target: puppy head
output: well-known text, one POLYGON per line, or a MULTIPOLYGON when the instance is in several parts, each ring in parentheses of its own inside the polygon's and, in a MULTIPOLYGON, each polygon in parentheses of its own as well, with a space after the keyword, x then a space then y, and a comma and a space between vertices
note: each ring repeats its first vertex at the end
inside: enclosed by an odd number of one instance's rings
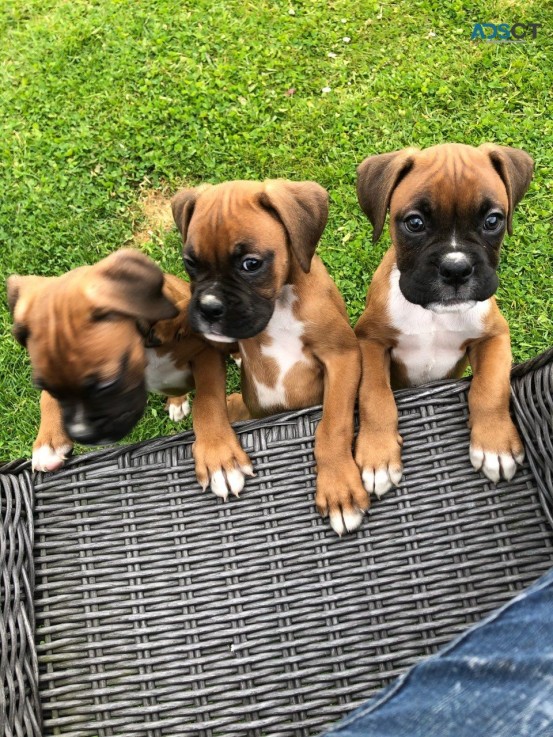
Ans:
POLYGON ((176 310, 162 292, 164 275, 153 262, 137 251, 123 249, 92 266, 81 267, 59 277, 13 276, 8 279, 8 301, 14 321, 14 336, 27 348, 33 369, 33 381, 38 388, 47 390, 61 405, 66 432, 73 440, 89 444, 112 442, 121 438, 134 426, 143 413, 146 401, 144 374, 146 362, 143 336, 155 321, 174 317, 176 310))
POLYGON ((400 274, 400 289, 407 300, 437 311, 452 311, 465 309, 476 301, 486 300, 495 293, 498 283, 496 271, 501 243, 506 231, 511 235, 513 211, 527 190, 533 174, 533 161, 525 151, 492 144, 484 144, 477 148, 460 144, 443 144, 422 151, 412 148, 392 153, 369 157, 359 166, 357 188, 359 203, 373 225, 373 241, 378 240, 383 228, 387 210, 390 209, 390 228, 400 274))
POLYGON ((328 217, 328 196, 326 190, 314 182, 290 182, 282 180, 270 180, 262 183, 238 181, 180 191, 172 200, 174 220, 182 235, 184 265, 191 279, 192 291, 189 316, 192 328, 213 340, 227 342, 253 337, 263 331, 272 316, 276 300, 293 269, 299 268, 307 273, 328 217))

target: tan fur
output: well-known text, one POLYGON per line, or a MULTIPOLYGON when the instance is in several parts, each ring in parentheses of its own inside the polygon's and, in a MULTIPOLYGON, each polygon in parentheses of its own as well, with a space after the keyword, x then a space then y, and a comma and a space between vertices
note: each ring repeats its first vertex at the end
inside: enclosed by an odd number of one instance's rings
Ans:
MULTIPOLYGON (((315 255, 308 275, 297 269, 292 283, 298 298, 293 307, 293 316, 306 327, 302 338, 304 355, 309 363, 297 363, 288 373, 285 379, 286 401, 284 405, 271 407, 270 412, 297 409, 322 403, 324 392, 324 365, 317 356, 325 349, 329 351, 346 352, 354 345, 344 304, 334 283, 329 276, 321 260, 315 255)), ((271 343, 271 339, 265 331, 253 338, 240 341, 240 348, 243 359, 242 386, 245 402, 254 417, 264 417, 268 411, 260 407, 255 390, 255 380, 274 388, 278 369, 273 359, 262 355, 261 348, 271 343)))
POLYGON ((173 212, 186 247, 192 247, 199 258, 216 266, 225 262, 237 242, 256 242, 256 252, 273 254, 274 277, 264 289, 263 296, 276 300, 291 286, 295 297, 291 314, 302 326, 301 345, 303 360, 293 365, 284 377, 284 400, 270 406, 263 405, 259 400, 258 383, 274 388, 280 371, 276 360, 263 352, 274 344, 268 328, 254 337, 238 341, 240 348, 243 398, 232 396, 229 400, 230 419, 241 420, 247 416, 260 417, 279 411, 297 409, 323 402, 323 416, 316 433, 315 453, 318 470, 316 504, 322 515, 330 514, 333 526, 340 533, 360 525, 360 513, 368 507, 369 501, 352 456, 354 404, 360 377, 360 359, 358 345, 349 323, 343 300, 320 259, 313 253, 326 222, 326 195, 320 186, 310 182, 294 183, 277 180, 268 182, 230 182, 200 190, 186 190, 176 195, 173 201, 173 212))
MULTIPOLYGON (((395 212, 404 210, 415 192, 426 191, 443 210, 455 207, 457 212, 471 214, 478 192, 492 193, 503 206, 508 217, 509 233, 513 209, 525 192, 531 178, 532 162, 525 152, 489 144, 476 148, 447 143, 422 151, 411 149, 368 159, 359 166, 358 188, 360 204, 373 224, 375 240, 379 237, 389 206, 392 241, 396 240, 395 212), (463 188, 453 187, 452 171, 463 172, 463 188)), ((397 412, 392 390, 409 386, 407 367, 391 358, 391 352, 398 342, 399 330, 390 324, 388 309, 391 271, 402 256, 392 244, 374 275, 367 296, 366 308, 355 328, 362 354, 362 377, 360 389, 360 430, 356 445, 356 460, 361 469, 386 469, 401 475, 401 438, 398 433, 397 412)), ((444 378, 460 378, 470 360, 474 375, 469 395, 471 446, 499 455, 508 454, 518 459, 522 453, 522 445, 509 414, 511 352, 508 326, 492 296, 489 312, 485 318, 481 336, 460 346, 465 354, 444 378)))
MULTIPOLYGON (((158 297, 159 307, 146 297, 143 310, 135 302, 140 298, 140 283, 136 286, 138 296, 126 292, 123 280, 113 289, 114 264, 126 269, 129 261, 143 261, 145 267, 152 263, 139 253, 125 249, 92 266, 80 267, 60 277, 12 277, 9 288, 13 299, 14 322, 29 331, 28 349, 34 372, 42 377, 46 383, 58 386, 77 386, 82 377, 95 372, 106 381, 118 371, 123 353, 128 353, 132 376, 143 377, 146 365, 144 339, 137 328, 137 320, 154 321, 157 315, 178 312, 174 317, 154 322, 149 338, 162 343, 154 349, 159 356, 169 354, 177 367, 188 367, 191 373, 186 385, 174 387, 175 394, 181 395, 196 387, 193 419, 196 441, 193 448, 198 479, 204 489, 216 470, 250 466, 249 458, 243 451, 228 421, 224 385, 224 353, 190 330, 187 315, 190 293, 189 284, 171 275, 161 275, 163 294, 158 297), (128 314, 128 319, 100 322, 91 319, 93 312, 100 310, 116 309, 128 314), (106 271, 111 275, 106 282, 106 271)), ((59 404, 46 392, 42 392, 40 429, 33 447, 73 446, 64 429, 59 404)))

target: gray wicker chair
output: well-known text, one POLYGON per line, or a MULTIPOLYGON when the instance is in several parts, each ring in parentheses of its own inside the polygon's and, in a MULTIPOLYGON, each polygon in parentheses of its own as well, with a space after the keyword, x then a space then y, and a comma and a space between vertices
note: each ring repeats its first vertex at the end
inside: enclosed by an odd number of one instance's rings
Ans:
POLYGON ((59 473, 32 476, 28 463, 14 462, 1 469, 0 601, 0 733, 6 737, 139 735, 144 736, 301 736, 317 734, 406 669, 538 577, 553 564, 551 528, 553 457, 553 351, 513 369, 513 410, 527 446, 527 461, 512 482, 492 485, 468 464, 467 381, 445 382, 398 393, 406 470, 401 488, 375 503, 360 533, 339 539, 313 510, 313 432, 320 415, 318 408, 239 426, 241 440, 254 459, 257 473, 239 499, 223 503, 199 490, 194 478, 190 433, 133 446, 120 447, 75 458, 59 473))

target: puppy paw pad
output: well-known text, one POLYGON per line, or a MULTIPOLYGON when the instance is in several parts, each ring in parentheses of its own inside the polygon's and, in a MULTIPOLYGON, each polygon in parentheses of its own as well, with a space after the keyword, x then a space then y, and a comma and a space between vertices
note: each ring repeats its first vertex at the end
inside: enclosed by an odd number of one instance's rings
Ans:
POLYGON ((482 449, 471 446, 469 453, 471 462, 476 471, 481 471, 490 480, 494 483, 498 483, 501 478, 510 481, 514 476, 517 469, 517 464, 523 463, 524 457, 524 452, 514 453, 498 453, 491 451, 485 451, 482 449))
POLYGON ((62 467, 67 457, 71 450, 71 446, 67 445, 59 446, 55 448, 48 444, 45 444, 33 450, 32 457, 32 471, 49 472, 57 470, 62 467))
POLYGON ((170 419, 175 422, 181 421, 190 414, 190 403, 188 399, 180 404, 176 404, 170 403, 168 407, 168 411, 170 419))
POLYGON ((352 532, 358 529, 363 522, 364 514, 361 510, 353 509, 339 510, 332 510, 329 515, 330 524, 334 531, 340 536, 348 532, 352 532))
POLYGON ((243 489, 245 484, 245 472, 249 471, 249 475, 253 475, 253 470, 246 466, 242 469, 236 468, 230 470, 224 471, 220 469, 214 472, 211 476, 210 487, 214 494, 226 501, 230 491, 233 495, 238 497, 240 493, 243 489))
POLYGON ((363 483, 366 490, 369 494, 373 493, 379 498, 381 497, 393 487, 398 485, 402 476, 402 468, 381 467, 376 469, 364 469, 362 475, 363 483))
POLYGON ((240 492, 243 490, 245 482, 244 476, 241 470, 237 469, 233 469, 226 472, 227 483, 231 491, 235 496, 239 496, 240 492))
POLYGON ((225 500, 228 498, 228 489, 223 471, 219 470, 213 473, 211 477, 211 484, 210 484, 212 492, 217 496, 225 500))

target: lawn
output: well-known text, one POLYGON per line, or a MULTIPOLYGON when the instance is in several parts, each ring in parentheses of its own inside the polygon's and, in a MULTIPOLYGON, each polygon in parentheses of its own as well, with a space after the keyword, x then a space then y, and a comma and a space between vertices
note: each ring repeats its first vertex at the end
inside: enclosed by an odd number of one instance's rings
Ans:
MULTIPOLYGON (((158 192, 169 195, 183 185, 237 178, 315 179, 330 190, 332 209, 319 251, 346 300, 352 321, 361 313, 369 280, 389 242, 386 236, 374 247, 369 224, 358 207, 354 186, 356 165, 368 154, 447 141, 477 144, 488 141, 525 148, 536 160, 535 178, 515 217, 514 234, 505 242, 500 273, 499 304, 511 324, 514 358, 521 361, 553 344, 552 245, 553 120, 550 93, 553 86, 552 5, 541 0, 474 2, 426 0, 368 2, 364 0, 217 1, 121 0, 11 0, 0 5, 0 187, 0 270, 3 277, 13 273, 58 274, 83 263, 92 263, 122 245, 136 244, 168 270, 183 274, 176 231, 149 222, 140 203, 158 192), (473 24, 487 22, 541 22, 536 39, 523 43, 470 41, 473 24)), ((38 392, 31 387, 28 357, 11 337, 9 315, 3 298, 0 307, 0 460, 28 454, 38 425, 38 392)), ((132 439, 137 440, 178 430, 164 415, 161 398, 153 398, 132 439)))

